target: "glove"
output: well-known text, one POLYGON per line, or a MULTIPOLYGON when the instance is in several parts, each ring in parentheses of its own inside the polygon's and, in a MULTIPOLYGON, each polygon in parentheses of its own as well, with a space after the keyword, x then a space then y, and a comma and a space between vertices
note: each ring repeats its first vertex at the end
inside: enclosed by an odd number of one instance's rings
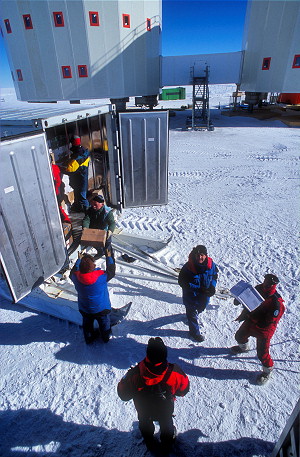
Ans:
POLYGON ((107 257, 111 257, 112 256, 112 252, 111 249, 107 248, 105 250, 105 256, 107 257))
POLYGON ((82 259, 85 253, 84 250, 82 251, 79 252, 78 250, 78 259, 82 259))
POLYGON ((215 293, 216 291, 214 286, 212 285, 211 285, 206 289, 205 288, 204 292, 208 297, 212 297, 215 293))
POLYGON ((244 308, 242 312, 235 320, 236 321, 240 322, 244 321, 248 318, 249 314, 250 314, 248 310, 244 308))

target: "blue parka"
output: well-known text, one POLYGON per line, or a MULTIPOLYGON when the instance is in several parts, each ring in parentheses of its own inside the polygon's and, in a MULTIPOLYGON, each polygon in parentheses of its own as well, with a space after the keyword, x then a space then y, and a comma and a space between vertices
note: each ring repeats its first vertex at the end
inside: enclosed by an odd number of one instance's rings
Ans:
POLYGON ((178 282, 182 289, 183 293, 183 303, 186 305, 200 305, 205 301, 206 305, 209 301, 209 296, 207 295, 207 291, 211 286, 216 287, 218 272, 218 267, 209 256, 203 264, 196 263, 190 254, 189 260, 182 268, 179 274, 178 282))
POLYGON ((94 314, 102 311, 111 309, 111 304, 108 291, 107 282, 115 276, 115 265, 113 257, 106 257, 106 271, 104 271, 99 268, 95 268, 92 272, 82 273, 79 271, 80 259, 78 259, 70 273, 70 277, 74 284, 78 295, 78 302, 79 310, 86 312, 84 313, 94 314))

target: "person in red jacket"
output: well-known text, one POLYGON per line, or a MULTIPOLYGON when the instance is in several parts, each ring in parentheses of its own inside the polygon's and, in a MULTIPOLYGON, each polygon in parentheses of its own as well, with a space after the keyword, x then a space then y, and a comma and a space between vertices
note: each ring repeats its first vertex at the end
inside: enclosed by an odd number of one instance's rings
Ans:
POLYGON ((60 167, 52 162, 51 164, 52 170, 53 179, 55 188, 55 193, 56 193, 59 210, 62 223, 70 223, 71 225, 71 221, 68 215, 66 214, 61 205, 62 200, 60 194, 60 187, 62 182, 61 175, 60 167))
MULTIPOLYGON (((257 339, 257 355, 262 364, 263 372, 258 376, 257 381, 260 385, 268 380, 273 369, 274 363, 269 352, 271 339, 276 329, 277 325, 285 310, 284 302, 282 298, 276 290, 279 279, 273 274, 266 274, 263 283, 256 286, 256 289, 265 300, 254 310, 250 312, 245 308, 236 320, 243 323, 234 336, 239 345, 231 348, 233 353, 237 354, 249 351, 248 340, 251 335, 257 339)), ((234 304, 240 304, 236 299, 234 304)))
POLYGON ((158 337, 149 339, 145 358, 134 367, 130 368, 126 374, 118 384, 117 391, 121 400, 126 401, 133 399, 135 407, 138 413, 139 427, 147 447, 151 449, 156 444, 154 438, 154 426, 153 421, 158 421, 160 426, 160 439, 162 448, 167 451, 171 449, 176 436, 176 430, 173 424, 174 400, 176 396, 185 396, 189 390, 189 380, 187 376, 177 364, 172 364, 167 361, 167 349, 162 339, 158 337))

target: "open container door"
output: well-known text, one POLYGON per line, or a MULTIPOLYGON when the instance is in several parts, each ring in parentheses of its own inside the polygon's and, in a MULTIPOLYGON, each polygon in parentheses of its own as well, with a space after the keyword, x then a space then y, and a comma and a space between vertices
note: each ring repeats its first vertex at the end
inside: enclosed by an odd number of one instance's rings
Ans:
POLYGON ((49 160, 49 154, 44 133, 33 136, 23 137, 18 139, 3 141, 1 145, 0 158, 0 260, 12 295, 15 302, 26 296, 29 292, 58 271, 66 264, 67 254, 49 160))
MULTIPOLYGON (((124 208, 159 205, 166 205, 168 200, 168 153, 169 149, 168 136, 168 112, 150 111, 152 112, 125 112, 119 114, 118 136, 108 138, 109 144, 109 157, 112 187, 111 192, 113 204, 124 208)), ((109 130, 112 134, 118 129, 114 124, 117 120, 110 118, 111 126, 109 130)))

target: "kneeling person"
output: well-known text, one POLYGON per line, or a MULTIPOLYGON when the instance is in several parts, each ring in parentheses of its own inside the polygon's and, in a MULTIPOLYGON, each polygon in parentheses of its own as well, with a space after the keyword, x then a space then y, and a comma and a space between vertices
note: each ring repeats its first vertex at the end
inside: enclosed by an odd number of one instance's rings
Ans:
POLYGON ((97 336, 97 332, 94 329, 94 320, 96 319, 98 323, 101 336, 104 342, 108 342, 111 334, 111 327, 110 318, 111 306, 107 284, 115 275, 115 263, 113 257, 107 254, 106 261, 106 272, 97 267, 94 262, 94 258, 90 255, 86 254, 82 258, 77 260, 70 273, 70 277, 74 284, 78 295, 78 304, 79 310, 83 318, 83 332, 86 343, 89 344, 93 342, 97 336))

